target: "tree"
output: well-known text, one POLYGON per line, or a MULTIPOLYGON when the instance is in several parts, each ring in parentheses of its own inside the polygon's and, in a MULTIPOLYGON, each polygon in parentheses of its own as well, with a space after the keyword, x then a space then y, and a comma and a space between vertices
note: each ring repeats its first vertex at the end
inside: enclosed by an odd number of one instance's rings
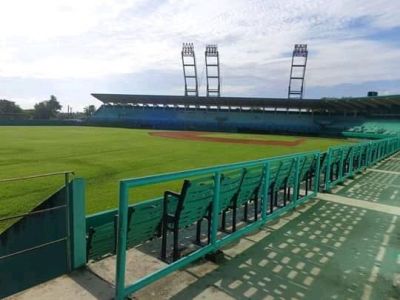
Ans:
POLYGON ((96 110, 96 107, 94 105, 90 105, 86 107, 85 106, 84 111, 85 115, 88 117, 94 114, 96 110))
POLYGON ((3 99, 5 100, 0 100, 0 114, 18 114, 22 113, 22 109, 17 105, 16 106, 15 102, 10 101, 3 99))
POLYGON ((43 101, 36 104, 35 103, 34 110, 34 118, 37 119, 46 119, 55 118, 62 107, 55 96, 51 95, 49 100, 43 101))

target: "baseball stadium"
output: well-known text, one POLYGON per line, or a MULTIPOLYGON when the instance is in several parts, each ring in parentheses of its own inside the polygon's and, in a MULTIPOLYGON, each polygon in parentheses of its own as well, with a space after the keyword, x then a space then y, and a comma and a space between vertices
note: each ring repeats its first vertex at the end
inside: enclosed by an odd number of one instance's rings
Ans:
POLYGON ((400 95, 379 95, 374 90, 358 97, 308 99, 304 97, 304 82, 308 54, 307 45, 298 43, 293 50, 288 94, 286 98, 230 97, 221 95, 219 54, 217 45, 208 45, 205 52, 207 89, 206 96, 200 96, 193 43, 184 43, 181 53, 185 95, 157 95, 93 93, 100 106, 89 118, 82 120, 31 120, 0 118, 0 166, 0 298, 13 299, 376 299, 400 299, 400 95))

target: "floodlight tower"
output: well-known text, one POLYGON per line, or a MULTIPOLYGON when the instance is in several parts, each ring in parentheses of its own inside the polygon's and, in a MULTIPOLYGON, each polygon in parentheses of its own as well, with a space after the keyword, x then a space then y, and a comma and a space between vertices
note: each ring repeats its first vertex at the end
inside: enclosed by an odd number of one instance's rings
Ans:
POLYGON ((303 99, 304 87, 304 81, 307 61, 308 55, 307 44, 295 44, 292 59, 289 84, 288 93, 288 98, 299 99, 303 99))
POLYGON ((220 97, 220 75, 219 54, 217 45, 213 44, 214 45, 206 45, 205 56, 206 73, 207 83, 207 97, 211 96, 220 97))
POLYGON ((198 96, 198 83, 196 63, 194 48, 193 43, 183 43, 182 52, 181 51, 184 78, 185 86, 185 96, 198 96))

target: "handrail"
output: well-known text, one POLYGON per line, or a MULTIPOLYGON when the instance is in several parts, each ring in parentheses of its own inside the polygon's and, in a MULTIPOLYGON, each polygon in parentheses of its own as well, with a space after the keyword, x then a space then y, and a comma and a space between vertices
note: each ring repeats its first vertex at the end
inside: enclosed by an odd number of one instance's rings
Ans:
POLYGON ((319 174, 320 156, 320 151, 305 152, 307 153, 286 155, 282 156, 232 164, 185 171, 168 173, 122 180, 120 182, 120 193, 118 215, 117 269, 116 272, 116 299, 122 299, 128 294, 135 291, 176 270, 186 265, 192 261, 208 253, 215 251, 224 245, 261 226, 266 222, 275 218, 290 210, 311 198, 316 196, 319 184, 317 174, 319 174), (154 184, 196 176, 210 174, 214 174, 214 198, 212 203, 211 234, 211 243, 188 255, 170 264, 164 268, 136 281, 136 282, 127 287, 125 285, 125 270, 126 258, 127 236, 128 209, 129 195, 132 189, 141 186, 154 184), (218 218, 220 206, 219 200, 220 188, 220 177, 223 172, 254 166, 259 166, 264 169, 263 184, 261 202, 261 218, 249 224, 226 236, 222 237, 217 236, 218 218), (291 160, 295 163, 290 173, 294 173, 293 196, 290 203, 281 208, 277 208, 273 211, 267 212, 269 187, 270 187, 270 166, 272 162, 282 160, 291 160), (314 185, 310 193, 302 196, 299 195, 299 189, 301 181, 300 176, 300 159, 311 155, 316 162, 316 168, 313 176, 314 180, 314 185))
POLYGON ((301 156, 314 155, 321 153, 318 151, 310 151, 297 154, 292 154, 273 157, 249 161, 228 164, 218 165, 219 166, 201 168, 182 171, 165 173, 147 176, 132 178, 124 179, 119 182, 127 188, 137 187, 146 184, 152 184, 181 179, 190 176, 190 177, 203 175, 215 172, 217 171, 222 172, 231 171, 239 168, 246 167, 251 167, 261 165, 266 162, 271 162, 283 159, 296 158, 301 156))
POLYGON ((59 175, 64 175, 68 174, 75 175, 74 171, 58 171, 60 172, 56 172, 41 174, 27 176, 19 177, 4 179, 0 179, 0 183, 16 181, 33 179, 38 178, 54 176, 59 175))

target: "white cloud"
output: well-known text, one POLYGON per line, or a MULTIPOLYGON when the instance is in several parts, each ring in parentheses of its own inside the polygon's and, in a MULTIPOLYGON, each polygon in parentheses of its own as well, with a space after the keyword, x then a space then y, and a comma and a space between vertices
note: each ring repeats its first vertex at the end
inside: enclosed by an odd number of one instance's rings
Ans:
POLYGON ((50 38, 75 35, 83 33, 93 29, 98 26, 103 22, 115 19, 125 9, 131 5, 141 1, 136 1, 120 0, 116 1, 110 0, 87 0, 83 1, 77 0, 38 0, 34 1, 26 0, 13 0, 11 1, 3 1, 0 13, 0 33, 3 40, 9 38, 22 37, 31 40, 44 41, 50 38))
MULTIPOLYGON (((400 27, 400 1, 387 0, 371 1, 360 0, 338 1, 319 0, 307 1, 288 0, 284 1, 240 0, 201 1, 183 0, 156 1, 152 0, 36 0, 13 0, 2 4, 0 11, 0 76, 9 77, 63 79, 68 78, 97 79, 115 75, 139 73, 147 70, 174 71, 181 76, 180 55, 181 42, 192 41, 196 44, 200 73, 203 67, 203 44, 215 42, 219 44, 223 66, 224 83, 227 91, 247 91, 269 86, 279 86, 286 91, 291 50, 295 42, 308 42, 310 49, 310 55, 307 82, 308 87, 349 83, 358 83, 376 79, 390 80, 399 79, 400 46, 383 40, 370 40, 366 35, 400 27), (236 75, 265 78, 265 84, 261 80, 237 82, 229 81, 236 75)), ((155 89, 154 93, 163 93, 155 89)))

